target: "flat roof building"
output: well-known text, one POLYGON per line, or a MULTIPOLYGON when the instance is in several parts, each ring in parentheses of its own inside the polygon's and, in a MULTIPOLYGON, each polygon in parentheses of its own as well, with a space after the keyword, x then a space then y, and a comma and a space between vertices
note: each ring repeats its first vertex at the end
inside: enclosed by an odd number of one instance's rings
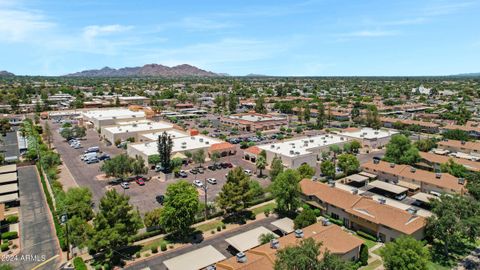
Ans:
POLYGON ((267 163, 270 164, 275 156, 279 157, 287 168, 297 168, 304 163, 314 167, 319 159, 322 151, 326 151, 332 145, 337 145, 341 146, 351 139, 347 137, 331 134, 324 134, 326 135, 321 135, 296 139, 272 144, 260 145, 257 147, 267 152, 267 163))
POLYGON ((98 129, 104 126, 113 125, 118 121, 132 121, 141 120, 146 118, 145 112, 141 111, 136 112, 126 109, 122 108, 118 109, 88 110, 81 113, 84 122, 90 122, 98 129))
POLYGON ((158 132, 168 130, 173 128, 173 125, 165 122, 154 122, 152 121, 144 122, 141 121, 137 123, 125 123, 120 125, 108 126, 103 126, 101 129, 101 136, 106 140, 112 143, 118 140, 123 141, 127 140, 129 138, 133 138, 138 141, 141 134, 146 133, 158 132))
POLYGON ((19 199, 19 189, 17 169, 16 163, 11 165, 0 166, 0 204, 17 204, 19 199))
POLYGON ((256 131, 261 131, 279 129, 280 127, 288 124, 288 120, 287 117, 268 114, 261 114, 249 112, 250 113, 235 114, 228 116, 220 118, 220 122, 225 125, 229 126, 234 127, 240 130, 253 132, 256 131))
POLYGON ((190 136, 188 133, 182 132, 178 130, 174 129, 168 129, 170 130, 161 131, 157 132, 140 134, 139 137, 139 142, 158 141, 158 137, 162 135, 164 131, 165 132, 166 132, 169 137, 170 135, 172 139, 177 138, 185 137, 189 137, 190 136))
POLYGON ((398 133, 397 131, 383 129, 361 128, 347 128, 338 133, 339 135, 348 137, 352 139, 360 142, 363 148, 364 147, 377 148, 382 147, 387 144, 390 140, 391 136, 398 133))

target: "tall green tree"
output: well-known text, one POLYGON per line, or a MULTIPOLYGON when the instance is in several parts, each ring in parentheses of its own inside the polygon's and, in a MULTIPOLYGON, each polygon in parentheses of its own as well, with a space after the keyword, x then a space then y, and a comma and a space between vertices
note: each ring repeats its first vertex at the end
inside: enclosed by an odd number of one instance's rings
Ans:
POLYGON ((321 163, 320 167, 322 174, 324 174, 327 178, 332 179, 334 179, 335 175, 336 172, 334 163, 332 161, 326 160, 321 163))
POLYGON ((200 149, 193 153, 193 155, 192 159, 193 159, 195 163, 202 165, 205 161, 206 157, 204 149, 200 149))
POLYGON ((296 170, 288 169, 277 176, 272 186, 272 192, 275 198, 277 205, 277 209, 281 212, 286 212, 292 213, 296 211, 300 204, 300 195, 301 191, 299 182, 301 181, 300 175, 296 170))
POLYGON ((309 208, 305 208, 294 220, 294 227, 295 229, 299 229, 304 228, 317 222, 317 218, 315 214, 315 211, 309 208))
POLYGON ((338 167, 341 168, 346 175, 349 175, 353 173, 358 171, 360 164, 356 156, 355 156, 351 154, 342 154, 338 156, 338 167))
POLYGON ((309 123, 310 121, 311 115, 311 111, 308 103, 305 103, 304 106, 303 117, 306 123, 309 123))
POLYGON ((429 261, 430 256, 427 247, 421 242, 411 237, 407 236, 404 236, 399 238, 395 239, 395 241, 387 243, 385 247, 381 250, 381 254, 384 264, 386 270, 409 270, 413 269, 420 270, 426 270, 428 269, 427 265, 429 261))
POLYGON ((412 165, 420 161, 420 156, 417 148, 411 144, 411 140, 402 134, 396 134, 392 136, 390 142, 386 146, 386 151, 384 159, 385 161, 392 162, 398 164, 407 164, 412 165))
POLYGON ((314 176, 315 174, 315 168, 314 168, 309 165, 305 163, 298 167, 297 170, 300 175, 301 180, 302 179, 306 178, 310 178, 314 176))
POLYGON ((284 168, 282 161, 279 157, 275 156, 272 160, 272 163, 270 167, 270 177, 271 181, 274 181, 279 174, 283 172, 284 168))
POLYGON ((217 205, 228 213, 237 214, 242 211, 246 208, 247 204, 252 198, 252 193, 250 189, 250 182, 251 180, 249 176, 245 174, 244 170, 240 167, 236 167, 228 173, 226 182, 223 186, 221 190, 216 199, 217 205))
POLYGON ((158 138, 157 146, 160 159, 160 163, 166 172, 170 172, 171 170, 171 155, 173 144, 172 138, 165 132, 163 132, 158 138))
POLYGON ((441 171, 447 173, 448 173, 456 177, 464 178, 469 175, 469 172, 467 168, 461 164, 456 163, 453 159, 449 159, 446 163, 442 163, 440 166, 441 171))
POLYGON ((260 177, 263 177, 263 171, 266 167, 267 163, 265 158, 263 156, 259 155, 256 161, 256 168, 260 171, 259 174, 260 177))
POLYGON ((265 106, 265 100, 263 96, 264 95, 259 95, 261 96, 258 96, 255 102, 255 112, 258 113, 263 114, 267 113, 267 110, 265 106))
POLYGON ((146 213, 145 212, 144 220, 144 224, 146 228, 156 228, 160 227, 161 223, 161 217, 163 210, 163 208, 156 208, 146 213))
POLYGON ((138 230, 143 226, 139 212, 130 205, 128 196, 117 193, 115 189, 113 189, 106 192, 104 196, 100 201, 99 210, 93 221, 93 235, 89 244, 89 249, 94 251, 103 253, 107 262, 112 262, 116 254, 115 251, 131 243, 131 237, 137 234, 138 230))
POLYGON ((480 172, 471 172, 467 177, 468 181, 466 186, 468 191, 470 195, 478 201, 480 201, 480 172))
POLYGON ((235 112, 236 114, 237 107, 239 103, 238 97, 237 96, 235 92, 231 92, 230 94, 229 92, 229 100, 228 104, 230 113, 234 114, 235 112))
POLYGON ((109 160, 107 160, 101 165, 100 170, 105 173, 107 177, 111 177, 111 176, 124 179, 129 175, 132 173, 132 165, 134 161, 135 160, 129 157, 125 154, 121 154, 109 160))
POLYGON ((87 221, 92 219, 94 215, 92 208, 92 194, 89 188, 85 187, 74 187, 67 190, 57 201, 57 209, 60 214, 66 213, 70 218, 76 216, 82 219, 87 221))
POLYGON ((377 107, 375 105, 371 105, 367 107, 366 121, 366 125, 369 127, 376 129, 379 129, 381 126, 381 121, 380 121, 377 107))
POLYGON ((195 221, 195 214, 199 211, 200 204, 197 189, 185 181, 180 181, 176 183, 170 184, 167 188, 164 205, 160 218, 160 222, 161 226, 167 233, 174 232, 183 237, 188 233, 190 227, 195 221))
POLYGON ((318 129, 322 129, 324 128, 325 120, 325 107, 323 103, 324 102, 319 101, 317 107, 317 113, 316 124, 318 129))

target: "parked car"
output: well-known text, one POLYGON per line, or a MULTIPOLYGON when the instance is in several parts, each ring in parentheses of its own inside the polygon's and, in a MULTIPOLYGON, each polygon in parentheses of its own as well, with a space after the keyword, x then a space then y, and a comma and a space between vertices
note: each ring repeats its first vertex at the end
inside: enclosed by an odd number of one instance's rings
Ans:
POLYGON ((164 169, 161 164, 157 164, 155 167, 155 171, 157 172, 164 171, 164 169))
POLYGON ((140 177, 137 177, 135 180, 136 183, 141 186, 144 186, 145 184, 144 178, 140 177))
POLYGON ((217 184, 217 180, 214 178, 208 178, 207 181, 209 184, 213 184, 213 185, 217 184))
POLYGON ((99 152, 100 150, 98 146, 93 146, 95 147, 89 147, 86 151, 85 149, 85 153, 99 152))
POLYGON ((77 149, 83 148, 82 147, 82 146, 79 142, 78 144, 74 144, 73 143, 72 148, 77 149))
POLYGON ((248 169, 246 169, 244 170, 245 174, 250 175, 252 175, 252 171, 248 169))
POLYGON ((97 158, 100 160, 110 160, 111 159, 110 155, 104 153, 104 154, 101 155, 97 158))
POLYGON ((213 165, 209 165, 207 168, 210 170, 215 171, 216 169, 217 168, 213 165))
POLYGON ((198 173, 203 174, 204 173, 204 169, 202 167, 198 167, 197 169, 198 173))
POLYGON ((163 205, 165 197, 164 195, 158 195, 156 196, 156 200, 159 204, 163 205))
POLYGON ((100 160, 96 157, 93 157, 86 160, 87 165, 88 164, 98 163, 99 161, 100 160))
POLYGON ((406 198, 407 195, 404 193, 402 194, 396 195, 394 198, 397 200, 401 201, 406 198))
POLYGON ((178 173, 178 176, 184 178, 188 177, 188 175, 184 170, 180 170, 178 173))
POLYGON ((189 172, 193 174, 198 174, 199 172, 197 168, 194 168, 189 171, 189 172))
POLYGON ((197 179, 198 180, 194 180, 193 183, 196 187, 201 188, 203 187, 203 182, 197 179))
POLYGON ((222 168, 232 168, 233 166, 231 163, 227 162, 223 162, 220 164, 222 168))
POLYGON ((212 165, 214 165, 216 169, 222 169, 223 168, 221 164, 219 163, 215 163, 212 165))
POLYGON ((128 182, 123 182, 119 185, 124 189, 129 189, 129 185, 130 186, 128 182))

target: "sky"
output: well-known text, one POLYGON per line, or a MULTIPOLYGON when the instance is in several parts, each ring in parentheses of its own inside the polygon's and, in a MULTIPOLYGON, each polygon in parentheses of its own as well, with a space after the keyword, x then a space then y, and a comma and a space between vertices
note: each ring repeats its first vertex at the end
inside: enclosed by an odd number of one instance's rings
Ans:
POLYGON ((399 76, 444 75, 475 72, 480 72, 480 0, 299 0, 295 1, 275 0, 170 1, 56 0, 0 0, 0 70, 7 70, 19 75, 62 75, 87 69, 98 69, 106 66, 117 68, 155 63, 169 66, 189 64, 214 72, 240 76, 252 73, 281 76, 399 76))

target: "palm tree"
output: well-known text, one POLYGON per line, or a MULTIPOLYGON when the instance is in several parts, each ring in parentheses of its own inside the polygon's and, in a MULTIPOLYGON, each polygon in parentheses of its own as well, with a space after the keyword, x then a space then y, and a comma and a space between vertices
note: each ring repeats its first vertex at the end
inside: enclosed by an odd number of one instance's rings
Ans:
POLYGON ((259 176, 262 177, 263 175, 263 169, 265 169, 267 164, 266 159, 262 156, 258 156, 257 160, 256 161, 256 166, 258 170, 259 168, 260 172, 259 176))

